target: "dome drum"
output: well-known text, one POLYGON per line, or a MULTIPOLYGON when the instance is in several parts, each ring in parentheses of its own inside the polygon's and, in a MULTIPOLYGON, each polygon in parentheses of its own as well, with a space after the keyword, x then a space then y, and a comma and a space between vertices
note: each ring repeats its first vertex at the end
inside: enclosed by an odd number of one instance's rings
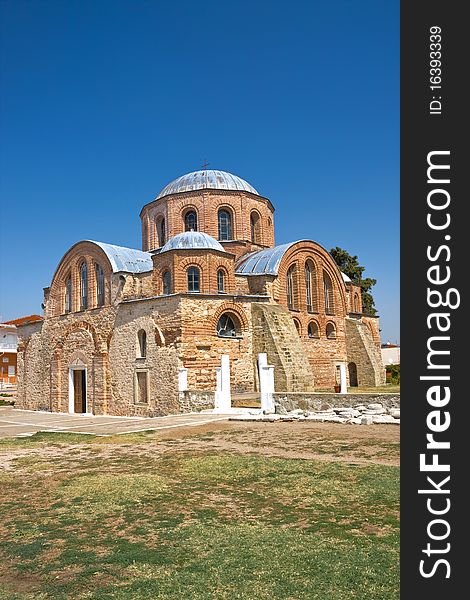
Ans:
POLYGON ((239 177, 223 171, 197 171, 183 176, 166 185, 154 200, 144 206, 141 212, 142 228, 142 247, 147 251, 162 248, 169 239, 182 232, 192 229, 204 232, 221 242, 246 241, 252 242, 259 248, 274 246, 274 208, 269 200, 259 195, 256 189, 239 177))

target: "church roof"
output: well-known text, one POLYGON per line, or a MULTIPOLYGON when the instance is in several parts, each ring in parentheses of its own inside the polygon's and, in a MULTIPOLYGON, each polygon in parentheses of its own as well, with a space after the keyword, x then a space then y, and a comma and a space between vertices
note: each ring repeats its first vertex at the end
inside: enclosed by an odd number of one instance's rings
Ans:
POLYGON ((151 254, 137 249, 129 248, 91 240, 86 240, 100 247, 106 254, 112 266, 113 272, 120 272, 141 273, 153 270, 153 264, 151 254))
POLYGON ((172 194, 183 192, 205 189, 216 189, 223 190, 244 191, 259 195, 256 189, 254 188, 246 181, 237 176, 224 171, 216 170, 201 170, 186 174, 172 181, 161 190, 156 199, 172 194))
MULTIPOLYGON (((237 275, 278 275, 279 266, 284 255, 289 248, 301 241, 309 241, 307 240, 299 240, 293 242, 287 243, 263 250, 250 253, 240 258, 235 267, 235 271, 237 275)), ((350 277, 341 272, 342 277, 344 282, 351 282, 350 277)))
POLYGON ((172 250, 204 249, 210 249, 225 252, 223 246, 214 238, 204 232, 196 231, 188 231, 176 235, 169 240, 162 248, 160 252, 161 253, 172 250))
POLYGON ((241 258, 237 263, 235 268, 236 274, 245 275, 277 275, 280 264, 283 256, 288 249, 298 242, 291 242, 263 250, 254 252, 241 257, 241 258))

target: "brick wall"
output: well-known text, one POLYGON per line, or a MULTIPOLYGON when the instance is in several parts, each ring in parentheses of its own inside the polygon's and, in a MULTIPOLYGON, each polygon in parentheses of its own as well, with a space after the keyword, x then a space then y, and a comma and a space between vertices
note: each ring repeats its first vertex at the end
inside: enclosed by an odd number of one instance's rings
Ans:
POLYGON ((251 241, 251 232, 250 215, 254 210, 259 217, 259 231, 257 240, 260 246, 269 247, 274 245, 274 209, 269 200, 251 193, 242 191, 231 191, 206 189, 175 194, 158 199, 144 206, 141 212, 143 241, 142 246, 143 250, 150 250, 159 247, 159 242, 157 232, 157 224, 161 218, 165 218, 167 240, 175 235, 184 231, 184 215, 189 210, 193 210, 197 213, 198 229, 218 239, 218 208, 227 208, 232 216, 232 239, 251 241))

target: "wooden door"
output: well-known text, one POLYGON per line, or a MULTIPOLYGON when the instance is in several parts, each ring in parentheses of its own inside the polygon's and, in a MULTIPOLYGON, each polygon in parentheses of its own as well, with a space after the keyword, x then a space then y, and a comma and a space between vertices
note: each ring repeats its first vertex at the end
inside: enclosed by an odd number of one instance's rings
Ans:
POLYGON ((73 371, 74 391, 74 413, 86 413, 86 371, 83 369, 77 369, 73 371))

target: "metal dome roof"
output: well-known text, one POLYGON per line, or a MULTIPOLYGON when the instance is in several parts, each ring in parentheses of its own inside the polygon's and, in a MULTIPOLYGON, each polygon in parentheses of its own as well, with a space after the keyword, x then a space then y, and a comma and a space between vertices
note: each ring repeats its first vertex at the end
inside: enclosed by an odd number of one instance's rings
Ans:
POLYGON ((111 264, 114 273, 119 272, 141 273, 151 271, 153 267, 152 257, 150 253, 136 249, 119 246, 102 242, 90 240, 84 240, 99 246, 105 252, 111 264))
POLYGON ((236 273, 243 275, 258 275, 262 274, 271 275, 277 275, 281 261, 286 251, 292 246, 299 242, 292 242, 259 251, 256 251, 241 257, 236 264, 236 273))
POLYGON ((210 249, 225 252, 223 246, 214 238, 203 232, 195 231, 188 231, 176 235, 169 240, 162 248, 160 252, 161 253, 172 250, 204 249, 210 249))
MULTIPOLYGON (((263 250, 250 253, 241 257, 236 264, 235 269, 236 274, 243 275, 278 275, 279 267, 283 257, 289 248, 302 241, 310 241, 308 240, 299 240, 287 243, 263 250)), ((346 283, 351 282, 351 279, 341 271, 342 280, 346 283)))
POLYGON ((201 170, 186 174, 176 179, 167 185, 161 190, 156 199, 172 194, 203 189, 213 189, 239 191, 244 191, 259 195, 256 189, 252 187, 249 183, 237 176, 224 171, 216 170, 201 170))

